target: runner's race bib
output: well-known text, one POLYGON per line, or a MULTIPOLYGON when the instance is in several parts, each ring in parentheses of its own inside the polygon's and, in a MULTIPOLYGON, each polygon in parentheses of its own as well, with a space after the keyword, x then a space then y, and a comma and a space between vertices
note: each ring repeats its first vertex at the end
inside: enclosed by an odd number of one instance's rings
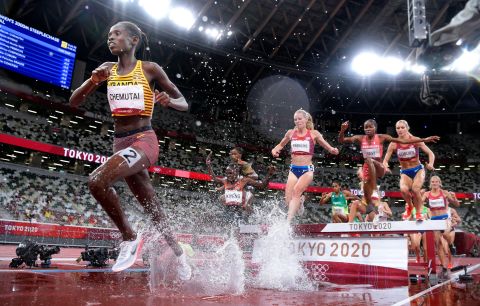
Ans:
POLYGON ((144 93, 142 85, 130 85, 126 86, 108 86, 107 93, 108 99, 112 113, 116 114, 121 113, 139 113, 145 109, 144 97, 144 93))
POLYGON ((441 198, 439 199, 429 199, 429 206, 432 208, 441 208, 445 207, 445 204, 443 199, 441 198))
POLYGON ((381 157, 380 155, 380 151, 378 147, 374 147, 368 148, 368 147, 366 148, 362 148, 363 157, 366 158, 377 158, 381 157))
POLYGON ((242 191, 234 190, 225 190, 225 201, 227 205, 241 205, 243 201, 243 193, 242 191))
POLYGON ((307 140, 292 140, 291 143, 291 151, 294 152, 300 152, 309 153, 310 151, 310 142, 307 140))
POLYGON ((410 159, 415 157, 417 152, 415 148, 410 148, 406 149, 397 149, 397 157, 401 159, 410 159))

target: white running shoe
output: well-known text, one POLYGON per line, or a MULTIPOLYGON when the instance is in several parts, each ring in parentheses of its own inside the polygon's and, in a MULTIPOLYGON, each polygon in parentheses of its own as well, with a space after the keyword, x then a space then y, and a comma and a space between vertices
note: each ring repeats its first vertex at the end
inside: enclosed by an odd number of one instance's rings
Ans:
POLYGON ((186 254, 185 250, 184 250, 181 256, 177 257, 178 263, 178 271, 177 269, 179 280, 185 281, 190 280, 192 276, 192 270, 186 259, 186 254))
POLYGON ((305 197, 303 194, 300 199, 300 205, 299 209, 297 213, 300 217, 301 216, 304 214, 305 210, 304 204, 305 198, 305 197))
POLYGON ((134 264, 140 253, 143 245, 143 241, 142 234, 138 233, 136 239, 132 241, 123 241, 120 245, 120 250, 119 255, 115 263, 112 267, 112 272, 119 272, 124 270, 130 267, 134 264))

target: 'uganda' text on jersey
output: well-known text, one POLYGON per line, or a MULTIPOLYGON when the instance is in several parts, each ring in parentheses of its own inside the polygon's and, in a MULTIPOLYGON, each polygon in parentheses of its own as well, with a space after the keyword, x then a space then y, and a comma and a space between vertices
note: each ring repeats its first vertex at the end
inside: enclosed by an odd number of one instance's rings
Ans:
POLYGON ((117 72, 118 65, 116 64, 112 67, 110 76, 107 81, 107 97, 111 108, 112 116, 130 116, 135 115, 148 116, 152 116, 154 101, 154 95, 143 72, 141 60, 137 60, 135 68, 129 73, 125 75, 118 75, 117 72))

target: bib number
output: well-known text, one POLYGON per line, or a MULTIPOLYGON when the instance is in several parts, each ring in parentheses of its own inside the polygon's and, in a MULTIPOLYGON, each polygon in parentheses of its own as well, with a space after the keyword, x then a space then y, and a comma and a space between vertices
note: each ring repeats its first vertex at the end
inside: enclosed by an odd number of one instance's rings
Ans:
POLYGON ((243 196, 242 191, 234 190, 225 190, 225 201, 227 205, 241 205, 243 201, 243 196))
POLYGON ((134 149, 129 147, 119 152, 119 155, 125 159, 129 167, 131 167, 137 163, 141 158, 141 156, 139 152, 134 149))

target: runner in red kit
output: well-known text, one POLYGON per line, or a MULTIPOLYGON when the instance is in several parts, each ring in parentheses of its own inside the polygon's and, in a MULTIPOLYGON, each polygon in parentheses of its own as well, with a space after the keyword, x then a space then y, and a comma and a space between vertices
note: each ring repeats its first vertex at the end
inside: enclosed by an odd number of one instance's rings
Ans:
POLYGON ((282 140, 272 150, 272 157, 278 157, 282 149, 290 142, 291 144, 291 163, 285 190, 285 201, 288 208, 287 220, 290 222, 298 212, 301 214, 303 213, 303 193, 313 180, 314 167, 312 163, 312 159, 315 145, 317 143, 334 155, 338 155, 338 149, 333 147, 325 140, 320 132, 314 129, 313 121, 311 115, 304 110, 300 109, 294 113, 294 119, 295 127, 287 131, 282 140))
MULTIPOLYGON (((453 192, 442 189, 442 183, 440 177, 435 175, 430 178, 430 191, 425 192, 422 197, 423 201, 428 201, 428 205, 431 213, 431 220, 449 220, 448 207, 450 203, 458 207, 460 204, 453 192)), ((449 235, 452 229, 452 224, 450 220, 447 223, 447 228, 443 231, 435 231, 435 242, 436 250, 442 266, 442 270, 439 274, 439 278, 442 279, 447 277, 449 268, 448 261, 448 257, 449 251, 448 247, 449 235)))
POLYGON ((383 142, 394 142, 406 144, 424 142, 435 142, 440 139, 438 136, 432 136, 424 138, 413 137, 409 139, 405 139, 395 138, 386 134, 377 134, 377 125, 376 121, 372 119, 368 119, 364 124, 365 135, 356 135, 346 138, 344 134, 349 126, 349 122, 347 121, 342 124, 339 134, 339 142, 343 143, 347 142, 360 144, 362 154, 364 158, 363 173, 363 190, 365 199, 367 203, 366 213, 369 214, 375 210, 371 197, 373 192, 377 186, 377 179, 383 177, 386 170, 382 162, 383 150, 383 142))
MULTIPOLYGON (((422 220, 423 203, 422 199, 421 190, 425 180, 425 173, 424 166, 420 163, 419 152, 419 148, 428 155, 428 162, 425 167, 429 170, 434 170, 434 165, 435 155, 424 143, 406 144, 394 143, 390 143, 384 158, 383 164, 387 172, 390 172, 388 163, 394 151, 399 161, 401 169, 400 172, 400 190, 405 201, 406 208, 405 212, 402 216, 403 220, 409 220, 414 206, 416 210, 416 220, 422 220)), ((406 120, 399 120, 396 124, 396 131, 400 139, 410 139, 415 137, 409 131, 409 126, 406 120)))

